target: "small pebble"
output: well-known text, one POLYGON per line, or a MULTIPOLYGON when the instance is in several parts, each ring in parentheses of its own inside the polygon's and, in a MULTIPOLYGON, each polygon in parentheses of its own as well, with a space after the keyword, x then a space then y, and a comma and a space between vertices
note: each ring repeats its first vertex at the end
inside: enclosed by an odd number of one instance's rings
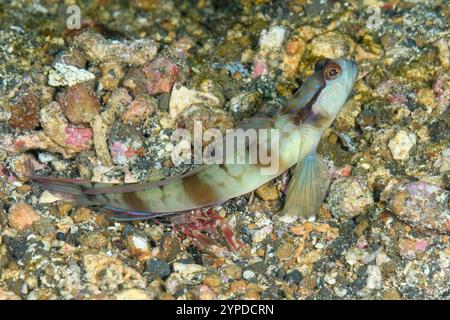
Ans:
POLYGON ((151 255, 150 247, 146 238, 133 234, 127 236, 126 240, 128 249, 129 249, 130 253, 131 256, 136 258, 139 260, 147 260, 151 255))
POLYGON ((25 89, 18 92, 14 98, 11 104, 11 115, 9 120, 9 124, 11 127, 25 129, 32 129, 36 128, 39 124, 39 101, 35 94, 29 89, 25 89))
POLYGON ((189 89, 179 84, 175 84, 172 90, 169 105, 169 112, 172 118, 175 118, 188 108, 193 105, 200 104, 210 107, 215 108, 220 106, 220 100, 216 97, 210 93, 203 92, 189 89))
POLYGON ((180 244, 178 239, 177 238, 172 236, 166 235, 167 236, 163 236, 160 249, 160 254, 159 254, 161 259, 167 261, 171 261, 175 259, 181 250, 180 244))
POLYGON ((60 241, 65 241, 66 239, 66 235, 62 232, 57 232, 56 235, 56 239, 60 241))
POLYGON ((420 230, 431 230, 443 233, 450 231, 450 209, 448 205, 450 197, 450 192, 442 189, 437 186, 423 182, 412 182, 414 183, 401 184, 394 186, 388 194, 388 202, 387 207, 391 210, 393 214, 401 220, 420 230))
POLYGON ((75 210, 75 211, 71 216, 72 219, 74 223, 81 223, 88 220, 92 217, 92 211, 90 208, 86 207, 80 207, 75 210))
POLYGON ((148 93, 152 95, 163 93, 167 93, 171 91, 174 84, 177 80, 180 82, 184 82, 183 76, 181 72, 180 67, 175 61, 169 58, 162 57, 158 57, 158 58, 147 64, 142 68, 142 70, 146 78, 145 86, 148 93))
POLYGON ((227 265, 222 268, 223 273, 229 278, 231 279, 238 280, 242 278, 243 272, 242 268, 236 265, 227 265))
POLYGON ((272 201, 277 200, 279 196, 278 193, 276 186, 271 182, 269 182, 256 189, 256 193, 258 197, 265 201, 272 201))
POLYGON ((89 123, 100 110, 100 103, 95 93, 89 85, 82 83, 69 87, 60 93, 57 99, 64 110, 65 115, 70 122, 74 124, 78 124, 89 123))
POLYGON ((401 296, 397 290, 395 288, 391 288, 383 294, 383 299, 386 300, 401 300, 401 296))
POLYGON ((135 99, 127 106, 127 110, 125 112, 122 116, 122 120, 126 123, 131 123, 138 124, 142 122, 149 117, 151 113, 155 110, 157 106, 157 102, 149 96, 145 95, 141 95, 135 99))
POLYGON ((369 264, 367 271, 368 275, 367 282, 367 287, 370 289, 380 289, 382 286, 382 274, 380 269, 378 266, 370 265, 369 264))
POLYGON ((392 156, 395 160, 406 160, 409 156, 409 152, 416 143, 416 136, 412 133, 408 133, 404 131, 400 131, 389 141, 388 146, 391 152, 392 156))
POLYGON ((245 270, 243 273, 243 277, 244 279, 249 281, 255 278, 256 276, 254 272, 250 270, 245 270))
POLYGON ((81 69, 71 65, 67 65, 62 63, 56 63, 49 73, 48 80, 48 84, 53 87, 64 86, 73 86, 77 84, 95 79, 95 75, 87 70, 81 69))
POLYGON ((320 57, 324 57, 334 59, 349 55, 353 50, 355 45, 351 38, 348 36, 338 32, 329 32, 313 38, 309 46, 309 48, 313 56, 320 57))
POLYGON ((294 270, 285 275, 285 281, 289 283, 293 283, 297 285, 299 285, 303 278, 303 276, 300 271, 296 270, 294 270))
POLYGON ((10 226, 19 231, 22 231, 31 227, 35 222, 39 221, 40 217, 32 208, 32 207, 27 204, 23 203, 19 203, 13 205, 10 209, 8 218, 10 226))
POLYGON ((252 235, 252 239, 253 243, 258 243, 262 242, 266 238, 268 234, 264 227, 263 229, 259 229, 255 231, 252 235))
POLYGON ((135 288, 131 288, 129 289, 125 289, 115 294, 115 297, 119 300, 151 300, 152 297, 145 291, 142 289, 135 288))
POLYGON ((279 246, 278 247, 275 252, 276 256, 281 260, 285 260, 291 257, 294 252, 294 245, 289 242, 285 242, 279 246))
POLYGON ((330 206, 331 214, 335 217, 343 221, 350 220, 366 211, 367 207, 373 204, 374 200, 371 191, 367 188, 367 183, 364 178, 357 176, 359 177, 340 177, 334 181, 330 187, 329 193, 327 199, 327 201, 330 206))
POLYGON ((184 263, 179 263, 177 262, 173 264, 173 266, 174 272, 178 273, 181 277, 184 280, 188 282, 194 281, 196 282, 201 280, 199 279, 193 279, 205 272, 205 267, 203 266, 191 263, 186 264, 184 263))
POLYGON ((282 26, 273 26, 268 30, 263 30, 261 33, 259 40, 259 45, 261 50, 264 50, 273 51, 278 49, 281 48, 283 42, 285 37, 286 31, 284 27, 282 26))
POLYGON ((0 288, 0 300, 4 301, 7 300, 21 300, 20 296, 17 295, 13 292, 0 288))
POLYGON ((167 278, 171 273, 170 265, 165 261, 156 259, 152 259, 148 261, 147 262, 145 272, 146 273, 151 277, 159 277, 163 279, 167 278))
POLYGON ((83 244, 90 248, 96 249, 100 249, 106 247, 108 244, 108 240, 105 235, 101 232, 90 232, 82 237, 82 240, 83 244))

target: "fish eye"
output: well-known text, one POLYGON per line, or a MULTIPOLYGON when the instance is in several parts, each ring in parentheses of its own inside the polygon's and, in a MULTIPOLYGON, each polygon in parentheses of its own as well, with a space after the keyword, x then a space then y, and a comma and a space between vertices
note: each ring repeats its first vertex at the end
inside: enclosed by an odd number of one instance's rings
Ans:
POLYGON ((340 75, 342 71, 341 67, 338 64, 332 63, 328 65, 327 65, 324 70, 324 73, 323 73, 326 80, 333 80, 340 76, 340 75))

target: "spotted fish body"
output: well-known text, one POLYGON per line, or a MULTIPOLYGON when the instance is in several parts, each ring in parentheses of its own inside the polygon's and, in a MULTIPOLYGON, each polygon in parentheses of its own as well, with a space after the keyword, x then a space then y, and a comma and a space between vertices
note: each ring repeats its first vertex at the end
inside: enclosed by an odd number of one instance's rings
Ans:
MULTIPOLYGON (((248 122, 247 127, 255 128, 278 129, 278 169, 270 174, 261 174, 261 170, 265 165, 259 161, 255 163, 229 163, 204 165, 180 177, 167 179, 153 183, 115 185, 99 184, 86 181, 58 179, 49 177, 32 176, 31 178, 46 189, 62 194, 65 198, 83 205, 96 205, 140 219, 152 218, 199 208, 217 205, 237 196, 250 192, 297 164, 296 172, 290 186, 285 209, 286 214, 306 217, 315 214, 324 197, 324 184, 328 178, 325 169, 316 153, 316 148, 325 129, 329 127, 346 100, 356 79, 357 69, 353 61, 347 59, 327 60, 316 63, 314 75, 308 79, 288 102, 283 110, 271 118, 263 117, 255 117, 248 122)), ((269 145, 267 138, 254 141, 258 146, 269 145)), ((245 158, 248 152, 246 147, 244 154, 238 155, 245 158)))

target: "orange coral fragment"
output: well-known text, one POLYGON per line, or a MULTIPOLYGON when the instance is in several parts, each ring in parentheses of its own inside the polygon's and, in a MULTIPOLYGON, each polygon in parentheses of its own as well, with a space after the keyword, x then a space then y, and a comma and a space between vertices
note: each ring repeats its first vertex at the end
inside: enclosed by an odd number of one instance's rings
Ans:
POLYGON ((299 261, 299 258, 305 248, 306 240, 309 234, 314 231, 320 233, 324 233, 327 240, 333 240, 337 238, 339 234, 338 229, 331 227, 327 224, 314 223, 310 222, 305 223, 301 224, 291 227, 290 232, 301 237, 300 240, 300 244, 296 250, 294 257, 299 261))

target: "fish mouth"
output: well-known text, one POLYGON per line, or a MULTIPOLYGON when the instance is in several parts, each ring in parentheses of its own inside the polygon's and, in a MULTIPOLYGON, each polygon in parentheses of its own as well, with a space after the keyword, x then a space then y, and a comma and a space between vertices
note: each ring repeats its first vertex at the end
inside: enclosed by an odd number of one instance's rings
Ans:
POLYGON ((357 63, 353 60, 349 60, 351 59, 348 60, 351 66, 351 71, 353 75, 353 82, 355 82, 356 81, 358 76, 358 72, 359 72, 357 63))

